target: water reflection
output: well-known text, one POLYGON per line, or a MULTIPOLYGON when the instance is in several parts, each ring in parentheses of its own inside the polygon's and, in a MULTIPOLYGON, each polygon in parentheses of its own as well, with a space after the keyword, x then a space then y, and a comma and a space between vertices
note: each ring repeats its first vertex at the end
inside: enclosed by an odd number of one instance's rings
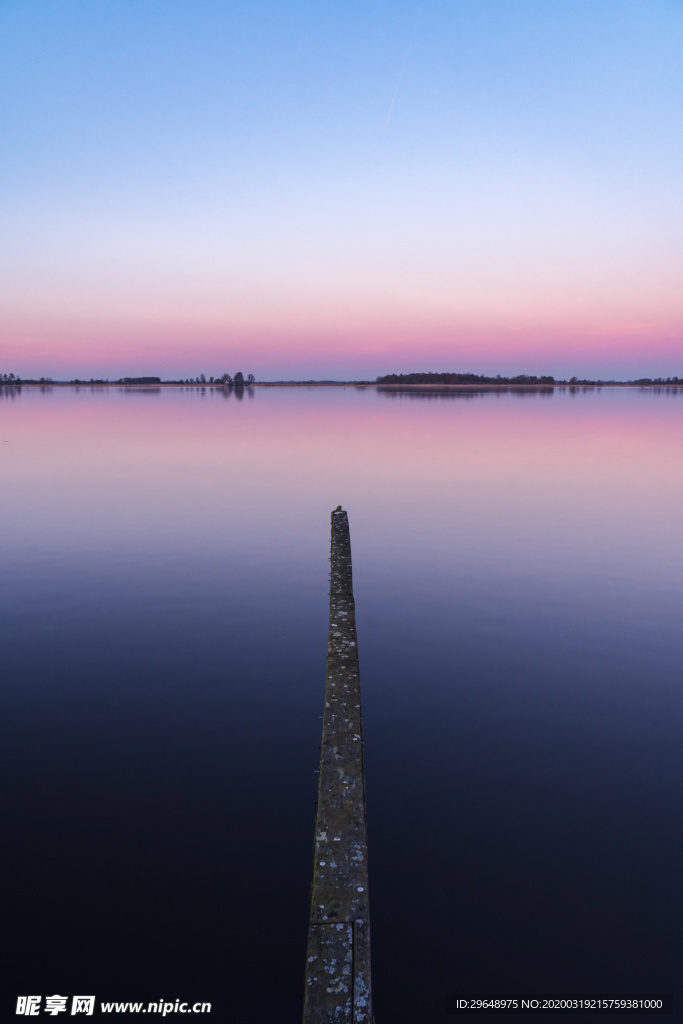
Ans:
MULTIPOLYGON (((162 393, 162 388, 158 387, 123 387, 118 389, 121 393, 128 394, 159 395, 162 393)), ((104 391, 104 388, 91 388, 91 391, 98 391, 96 390, 104 391)))
POLYGON ((683 388, 679 386, 669 386, 652 385, 652 386, 639 388, 639 391, 644 392, 648 392, 659 395, 665 394, 671 396, 683 394, 683 388))
POLYGON ((436 398, 459 399, 470 399, 493 395, 501 396, 509 393, 521 397, 537 396, 546 397, 552 396, 554 392, 554 387, 537 387, 471 386, 464 388, 459 388, 455 386, 422 386, 406 387, 387 385, 376 385, 377 392, 391 398, 403 398, 432 399, 436 398))
POLYGON ((209 385, 155 389, 155 403, 137 401, 137 387, 104 394, 88 388, 3 388, 0 513, 4 537, 0 578, 1 730, 9 887, 4 910, 14 939, 3 963, 13 1020, 17 992, 94 992, 111 999, 193 998, 213 1001, 216 1020, 300 1024, 318 750, 327 640, 329 513, 339 502, 350 509, 363 692, 370 838, 374 980, 377 1020, 401 1024, 444 1022, 443 999, 448 991, 671 990, 680 962, 683 760, 680 741, 683 590, 681 405, 650 389, 580 387, 554 391, 516 387, 440 390, 348 387, 262 388, 257 404, 209 385))
POLYGON ((247 385, 239 385, 230 384, 222 386, 216 386, 215 390, 222 395, 225 399, 229 399, 234 396, 238 401, 242 401, 245 397, 245 393, 248 395, 249 399, 253 399, 255 394, 255 389, 247 385))

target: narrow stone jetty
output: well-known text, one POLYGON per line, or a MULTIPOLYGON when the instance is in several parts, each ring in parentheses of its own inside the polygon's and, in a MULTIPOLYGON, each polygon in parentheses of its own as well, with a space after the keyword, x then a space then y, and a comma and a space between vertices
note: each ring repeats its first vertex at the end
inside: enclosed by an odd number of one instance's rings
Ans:
POLYGON ((305 981, 304 1024, 373 1024, 371 986, 366 819, 360 686, 348 514, 339 507, 332 514, 329 636, 315 840, 315 849, 305 981))

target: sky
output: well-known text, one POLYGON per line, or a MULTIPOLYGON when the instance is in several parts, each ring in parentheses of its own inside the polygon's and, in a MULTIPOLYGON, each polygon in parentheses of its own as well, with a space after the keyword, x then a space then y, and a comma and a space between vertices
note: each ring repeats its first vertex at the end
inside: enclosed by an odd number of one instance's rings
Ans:
POLYGON ((683 140, 680 117, 683 81, 683 0, 193 0, 3 0, 0 4, 0 371, 59 379, 151 374, 169 378, 252 371, 258 379, 373 379, 377 374, 428 370, 614 378, 683 375, 683 140))

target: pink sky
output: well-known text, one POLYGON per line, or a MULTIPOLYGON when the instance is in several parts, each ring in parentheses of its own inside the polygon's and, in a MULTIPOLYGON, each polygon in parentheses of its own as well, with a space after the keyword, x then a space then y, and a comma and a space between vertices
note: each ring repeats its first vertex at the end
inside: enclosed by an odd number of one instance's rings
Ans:
POLYGON ((7 37, 0 118, 6 140, 0 208, 0 372, 59 378, 153 374, 171 378, 251 371, 260 379, 371 379, 382 373, 429 369, 618 378, 683 375, 683 146, 679 129, 683 19, 677 4, 582 0, 560 5, 521 0, 520 17, 509 17, 509 0, 448 4, 348 5, 338 11, 283 10, 267 1, 245 11, 211 1, 200 20, 173 0, 160 48, 158 11, 123 0, 113 8, 45 7, 30 0, 2 14, 7 37))
POLYGON ((581 325, 551 322, 526 328, 522 326, 465 324, 429 326, 372 323, 369 327, 341 324, 334 329, 329 322, 321 327, 251 326, 130 323, 113 320, 8 327, 0 350, 3 370, 26 376, 78 377, 116 377, 126 374, 153 374, 171 378, 242 371, 255 373, 258 379, 373 379, 379 373, 418 370, 453 370, 497 373, 553 373, 557 378, 570 375, 612 377, 683 375, 681 355, 683 328, 671 317, 660 316, 648 322, 581 325))

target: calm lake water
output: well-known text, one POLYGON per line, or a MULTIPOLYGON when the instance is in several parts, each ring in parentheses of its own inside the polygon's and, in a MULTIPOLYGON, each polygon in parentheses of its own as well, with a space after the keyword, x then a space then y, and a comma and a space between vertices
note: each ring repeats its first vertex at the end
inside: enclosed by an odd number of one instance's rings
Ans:
POLYGON ((364 714, 375 1011, 378 1024, 443 1024, 447 992, 679 992, 682 960, 683 768, 683 393, 631 389, 419 396, 352 388, 258 389, 244 397, 197 390, 22 389, 0 397, 1 640, 8 951, 3 966, 7 1021, 14 1018, 17 994, 95 994, 99 999, 211 1001, 215 1023, 284 1024, 300 1021, 327 635, 329 515, 339 503, 350 513, 364 714))

